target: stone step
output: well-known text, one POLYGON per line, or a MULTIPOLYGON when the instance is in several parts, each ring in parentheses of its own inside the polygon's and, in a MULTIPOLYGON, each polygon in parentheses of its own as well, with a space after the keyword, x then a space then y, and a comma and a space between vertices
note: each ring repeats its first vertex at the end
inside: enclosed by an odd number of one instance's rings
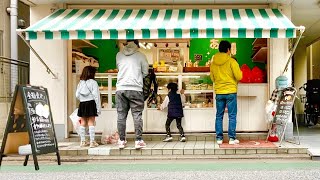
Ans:
POLYGON ((213 156, 232 155, 256 155, 257 157, 261 155, 272 154, 279 154, 288 155, 292 154, 305 156, 307 153, 307 147, 300 146, 285 142, 282 143, 281 147, 276 146, 269 148, 220 148, 217 144, 210 141, 189 141, 184 143, 180 142, 170 142, 152 141, 147 143, 147 147, 139 150, 134 149, 134 142, 129 142, 126 148, 119 150, 117 145, 113 144, 104 145, 94 148, 87 148, 89 147, 80 148, 78 143, 69 142, 59 143, 59 151, 62 156, 82 156, 86 155, 95 156, 168 156, 172 155, 187 156, 209 155, 213 156))

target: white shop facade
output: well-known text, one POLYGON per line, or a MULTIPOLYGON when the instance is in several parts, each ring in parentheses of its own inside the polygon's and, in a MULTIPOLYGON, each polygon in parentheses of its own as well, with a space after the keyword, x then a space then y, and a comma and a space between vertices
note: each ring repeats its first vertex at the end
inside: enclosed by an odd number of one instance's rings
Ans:
MULTIPOLYGON (((160 70, 156 73, 158 79, 160 96, 165 96, 165 85, 169 82, 177 82, 180 88, 185 88, 188 103, 184 109, 184 118, 182 125, 187 133, 214 133, 215 107, 214 83, 208 80, 209 72, 197 72, 178 70, 169 61, 175 58, 185 67, 191 58, 192 63, 199 53, 204 61, 199 63, 199 67, 203 66, 212 56, 217 51, 210 49, 207 54, 201 51, 206 47, 210 48, 213 42, 225 39, 236 43, 237 51, 236 57, 248 48, 252 56, 248 58, 244 55, 239 55, 239 62, 251 61, 258 55, 257 60, 262 62, 268 75, 264 83, 240 83, 238 90, 238 101, 237 132, 267 132, 267 124, 264 113, 265 104, 275 86, 275 80, 281 73, 286 65, 289 54, 289 38, 296 38, 296 33, 299 28, 294 26, 285 15, 290 16, 290 7, 283 6, 279 9, 265 5, 246 5, 235 8, 229 5, 209 8, 205 6, 190 5, 172 8, 164 7, 125 7, 113 7, 106 5, 70 5, 60 4, 63 8, 50 13, 51 5, 41 5, 31 8, 31 26, 24 31, 25 37, 30 40, 31 45, 48 66, 46 68, 33 53, 30 59, 30 81, 32 85, 44 86, 48 89, 55 126, 58 138, 68 138, 73 131, 72 125, 68 117, 76 107, 78 103, 73 95, 79 78, 74 66, 74 54, 79 53, 88 57, 91 55, 99 61, 99 73, 95 76, 101 88, 101 97, 103 105, 102 113, 97 119, 97 131, 103 131, 106 126, 116 129, 117 114, 114 102, 116 71, 111 72, 111 67, 105 64, 115 64, 113 57, 122 47, 126 39, 138 39, 148 48, 141 48, 148 58, 149 64, 160 66, 160 61, 165 60, 165 70, 160 70), (102 43, 105 41, 115 45, 114 53, 109 53, 113 48, 102 43), (171 55, 168 59, 165 53, 171 51, 171 55), (48 68, 54 73, 47 74, 48 68), (243 47, 252 44, 249 48, 243 47), (104 60, 103 56, 110 57, 104 60), (96 56, 91 54, 98 52, 96 56), (173 53, 179 53, 175 57, 173 53)), ((144 133, 165 133, 166 112, 157 110, 146 103, 145 109, 143 113, 144 133)), ((129 133, 134 131, 132 117, 129 111, 127 123, 127 129, 129 133)), ((226 113, 224 120, 224 130, 227 130, 228 121, 226 113)), ((291 68, 284 74, 291 80, 291 68)), ((175 123, 172 123, 172 131, 176 133, 175 123)))

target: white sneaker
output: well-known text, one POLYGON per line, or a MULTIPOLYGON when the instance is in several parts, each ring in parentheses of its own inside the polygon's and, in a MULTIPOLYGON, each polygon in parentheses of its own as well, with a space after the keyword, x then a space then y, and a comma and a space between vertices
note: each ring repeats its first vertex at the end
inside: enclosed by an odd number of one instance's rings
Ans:
POLYGON ((80 147, 84 147, 89 146, 89 143, 86 141, 81 141, 80 143, 80 147))
POLYGON ((125 148, 127 141, 123 140, 125 141, 118 140, 118 145, 119 149, 121 149, 125 148))
POLYGON ((144 148, 146 147, 146 143, 142 140, 138 140, 140 141, 135 141, 135 149, 139 149, 144 148))
POLYGON ((170 136, 166 136, 166 138, 162 140, 164 141, 162 142, 170 142, 174 139, 170 136))
POLYGON ((219 145, 223 144, 223 140, 217 140, 217 144, 219 145))
POLYGON ((231 145, 238 144, 240 143, 240 141, 236 139, 232 139, 232 137, 229 141, 230 146, 231 145))
POLYGON ((99 144, 97 142, 93 141, 94 142, 90 142, 90 148, 94 148, 99 146, 99 144))

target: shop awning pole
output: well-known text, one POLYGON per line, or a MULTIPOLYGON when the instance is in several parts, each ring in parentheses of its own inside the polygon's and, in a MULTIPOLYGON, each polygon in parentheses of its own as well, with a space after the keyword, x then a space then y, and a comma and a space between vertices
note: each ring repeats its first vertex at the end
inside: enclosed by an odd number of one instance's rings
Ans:
POLYGON ((43 60, 35 50, 25 38, 22 34, 22 32, 17 32, 17 33, 26 44, 32 51, 44 66, 46 67, 47 71, 48 74, 52 74, 55 80, 56 79, 58 78, 56 74, 53 73, 53 72, 43 60))
POLYGON ((305 29, 305 28, 304 26, 300 26, 298 30, 300 31, 300 33, 296 43, 295 44, 289 58, 288 59, 287 63, 284 69, 284 70, 281 75, 285 75, 284 74, 288 69, 289 63, 290 63, 296 49, 298 45, 303 33, 304 33, 305 29))

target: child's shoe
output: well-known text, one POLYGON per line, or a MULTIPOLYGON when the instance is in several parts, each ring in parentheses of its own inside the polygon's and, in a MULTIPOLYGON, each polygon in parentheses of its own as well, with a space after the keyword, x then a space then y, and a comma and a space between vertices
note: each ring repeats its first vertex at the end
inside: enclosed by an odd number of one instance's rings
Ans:
POLYGON ((187 139, 183 136, 182 138, 181 136, 180 142, 185 142, 186 140, 187 139))
POLYGON ((170 136, 166 136, 166 138, 162 140, 164 141, 162 142, 170 142, 174 139, 170 136))
POLYGON ((93 141, 91 142, 90 143, 90 148, 94 148, 99 146, 99 144, 97 142, 93 141))
POLYGON ((84 147, 89 146, 89 143, 86 141, 81 141, 80 143, 80 147, 84 147))
POLYGON ((217 139, 217 144, 219 145, 223 144, 223 140, 221 139, 217 139))

